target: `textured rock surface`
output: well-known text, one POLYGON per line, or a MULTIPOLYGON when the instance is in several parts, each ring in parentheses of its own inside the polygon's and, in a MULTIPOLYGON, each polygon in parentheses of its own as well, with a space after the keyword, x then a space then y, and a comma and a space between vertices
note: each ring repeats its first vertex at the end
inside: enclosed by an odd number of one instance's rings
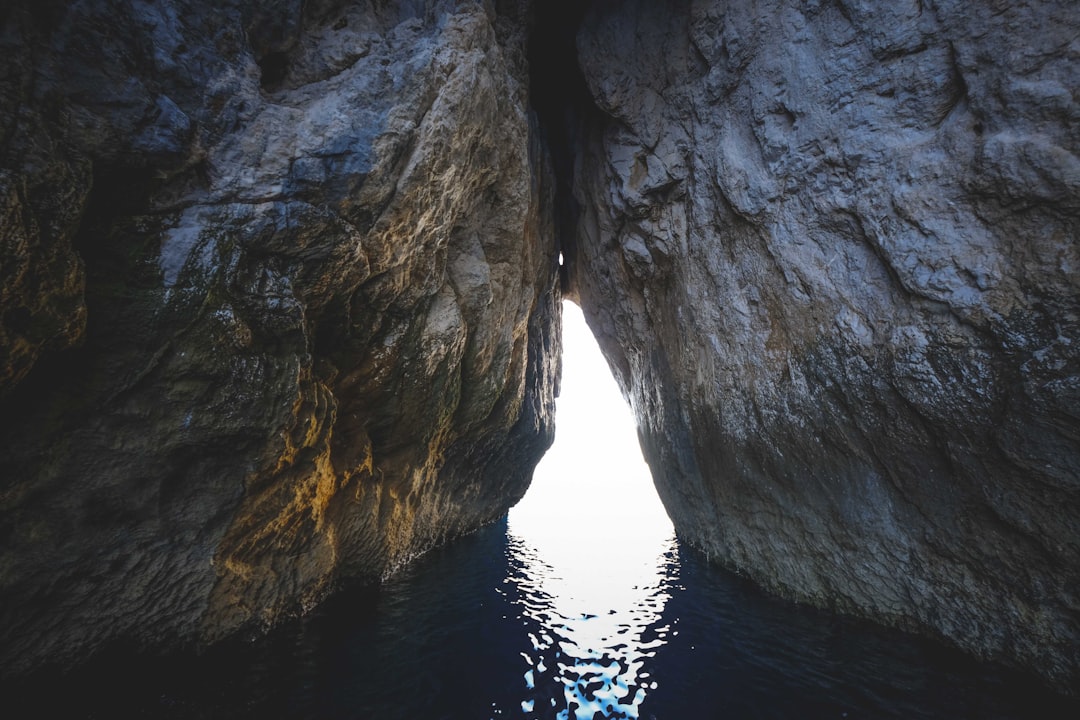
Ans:
POLYGON ((0 667, 7 671, 83 655, 119 637, 145 644, 197 643, 267 623, 320 597, 339 578, 376 577, 433 544, 495 519, 524 493, 534 464, 551 439, 559 312, 547 177, 528 115, 522 10, 513 3, 429 2, 143 2, 7 2, 0 12, 0 282, 0 667))
POLYGON ((376 577, 425 548, 497 517, 524 492, 532 466, 549 439, 557 362, 556 220, 571 293, 580 299, 635 410, 661 495, 681 534, 723 563, 790 597, 942 636, 969 650, 1035 670, 1062 687, 1080 687, 1080 90, 1080 22, 1072 2, 794 2, 593 2, 576 41, 585 87, 576 87, 569 37, 584 3, 552 2, 536 28, 555 44, 532 88, 546 128, 530 121, 525 50, 526 1, 456 2, 17 0, 0 5, 0 569, 0 670, 82 656, 119 637, 145 644, 199 643, 266 624, 317 599, 341 577, 376 577))
POLYGON ((1073 2, 700 2, 684 3, 598 3, 578 37, 581 67, 604 121, 584 123, 575 190, 580 209, 573 272, 576 291, 639 418, 643 444, 663 499, 681 534, 721 562, 788 596, 945 637, 970 651, 1024 665, 1064 687, 1080 687, 1080 94, 1080 17, 1073 2))

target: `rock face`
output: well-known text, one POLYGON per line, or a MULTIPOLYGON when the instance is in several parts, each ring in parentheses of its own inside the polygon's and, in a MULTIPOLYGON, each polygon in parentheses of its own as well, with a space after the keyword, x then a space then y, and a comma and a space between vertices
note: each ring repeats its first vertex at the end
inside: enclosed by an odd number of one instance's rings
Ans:
POLYGON ((203 642, 268 623, 319 598, 340 578, 376 578, 419 551, 499 517, 525 492, 532 468, 551 440, 560 315, 549 178, 528 108, 523 9, 512 2, 301 2, 87 0, 75 3, 19 0, 0 9, 0 207, 0 668, 7 672, 81 656, 119 638, 149 645, 203 642))
POLYGON ((1073 2, 608 1, 584 5, 526 0, 12 1, 0 8, 0 640, 3 672, 79 657, 120 638, 146 645, 197 644, 265 625, 318 599, 341 578, 376 578, 425 548, 499 517, 522 493, 549 438, 558 367, 559 251, 566 292, 581 302, 635 411, 660 493, 683 538, 782 595, 943 637, 973 652, 1034 670, 1064 688, 1080 686, 1080 25, 1073 2))
POLYGON ((1080 17, 1073 2, 727 2, 659 3, 629 0, 595 5, 577 38, 581 67, 598 112, 580 116, 575 184, 577 252, 570 253, 573 286, 639 419, 640 433, 660 494, 681 535, 720 562, 787 596, 945 638, 975 653, 1028 667, 1063 687, 1080 687, 1080 157, 1080 17))

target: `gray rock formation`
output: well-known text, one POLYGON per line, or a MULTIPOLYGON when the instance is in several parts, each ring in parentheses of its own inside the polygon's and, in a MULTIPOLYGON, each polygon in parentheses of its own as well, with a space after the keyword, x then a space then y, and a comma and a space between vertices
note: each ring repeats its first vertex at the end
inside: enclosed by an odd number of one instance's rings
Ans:
POLYGON ((5 672, 82 656, 120 637, 148 645, 207 642, 302 609, 342 578, 377 578, 419 551, 499 517, 525 492, 532 468, 550 441, 560 322, 548 178, 528 110, 523 19, 512 2, 496 11, 478 3, 104 1, 13 3, 0 10, 4 62, 0 82, 0 319, 0 657, 5 672))
POLYGON ((549 441, 558 363, 557 251, 564 253, 566 292, 581 302, 635 411, 660 493, 683 538, 782 595, 942 637, 979 655, 1007 660, 1066 688, 1080 686, 1080 22, 1073 2, 791 0, 593 3, 577 36, 580 88, 570 46, 527 60, 528 0, 12 1, 0 8, 0 568, 0 670, 83 656, 119 638, 151 645, 197 644, 266 625, 317 600, 342 578, 376 578, 426 548, 498 517, 524 492, 534 463, 549 441), (530 119, 530 82, 545 127, 530 119))
POLYGON ((575 194, 579 206, 572 284, 633 408, 658 490, 681 535, 720 562, 789 597, 945 638, 973 652, 1027 666, 1065 688, 1080 686, 1080 162, 1080 18, 1074 2, 725 2, 661 3, 599 3, 578 35, 579 63, 601 116, 580 122, 575 194))

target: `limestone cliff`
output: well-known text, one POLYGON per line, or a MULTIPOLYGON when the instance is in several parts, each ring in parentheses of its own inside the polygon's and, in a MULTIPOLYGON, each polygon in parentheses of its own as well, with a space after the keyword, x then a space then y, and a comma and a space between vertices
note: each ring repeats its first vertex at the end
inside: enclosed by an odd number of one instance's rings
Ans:
POLYGON ((1080 148, 1080 19, 1074 2, 795 2, 671 2, 596 3, 577 38, 581 69, 596 108, 577 114, 575 201, 565 206, 576 224, 571 274, 576 292, 639 419, 642 442, 662 498, 681 535, 722 563, 789 597, 944 637, 971 651, 1031 668, 1064 687, 1080 687, 1080 148))
POLYGON ((532 467, 550 442, 558 355, 559 308, 548 179, 528 105, 523 8, 467 2, 177 2, 19 0, 0 9, 0 193, 4 211, 0 218, 0 668, 7 671, 84 655, 120 637, 146 645, 193 644, 271 622, 319 598, 340 578, 376 578, 420 550, 500 517, 526 490, 532 467))
POLYGON ((549 441, 559 353, 558 252, 567 293, 581 302, 638 417, 645 452, 679 534, 724 564, 789 597, 943 637, 975 653, 1029 668, 1065 688, 1080 686, 1080 89, 1080 20, 1070 0, 1007 2, 821 0, 532 2, 525 0, 170 0, 13 0, 0 7, 0 491, 0 670, 82 656, 118 638, 149 645, 200 644, 299 611, 344 578, 375 578, 427 547, 498 517, 525 491, 532 467, 549 441))

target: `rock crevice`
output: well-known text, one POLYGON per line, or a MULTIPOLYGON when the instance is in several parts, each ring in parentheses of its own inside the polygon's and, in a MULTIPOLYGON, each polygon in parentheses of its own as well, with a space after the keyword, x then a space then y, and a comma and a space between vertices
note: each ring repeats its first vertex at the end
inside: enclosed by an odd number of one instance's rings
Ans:
POLYGON ((660 496, 683 538, 778 594, 944 638, 979 655, 1010 661, 1068 689, 1080 679, 1080 278, 1079 23, 1068 0, 1012 4, 763 0, 755 3, 284 0, 13 2, 0 16, 0 419, 0 665, 6 673, 84 656, 122 638, 152 647, 205 643, 297 613, 345 579, 377 579, 421 551, 501 516, 526 490, 533 465, 551 440, 562 296, 580 302, 634 411, 660 496))

